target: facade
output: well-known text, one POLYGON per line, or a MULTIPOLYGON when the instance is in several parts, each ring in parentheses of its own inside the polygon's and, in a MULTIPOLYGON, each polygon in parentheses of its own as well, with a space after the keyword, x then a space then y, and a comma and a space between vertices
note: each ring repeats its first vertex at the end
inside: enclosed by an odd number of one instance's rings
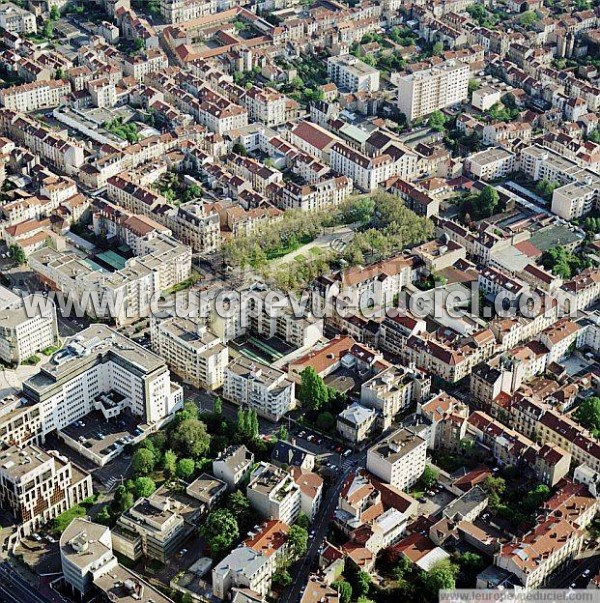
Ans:
POLYGON ((378 92, 380 83, 379 80, 380 75, 379 70, 365 63, 352 55, 337 56, 329 57, 327 61, 327 68, 328 76, 336 83, 338 87, 353 92, 365 91, 366 92, 378 92))
POLYGON ((23 391, 26 397, 40 406, 43 419, 42 434, 61 429, 82 418, 94 410, 98 410, 107 418, 116 417, 126 409, 144 422, 159 426, 169 419, 183 404, 182 389, 172 383, 166 363, 160 358, 107 326, 95 324, 67 341, 38 372, 23 383, 23 391))
POLYGON ((25 113, 58 106, 63 98, 70 94, 71 90, 71 86, 68 81, 58 80, 50 80, 46 81, 34 82, 11 87, 0 91, 0 104, 4 107, 8 109, 25 113))
POLYGON ((187 318, 172 317, 165 319, 151 319, 151 331, 152 347, 156 354, 165 359, 170 369, 181 377, 195 386, 211 390, 221 387, 224 381, 224 374, 228 361, 228 348, 222 344, 220 339, 213 334, 203 325, 194 320, 187 318))
POLYGON ((59 340, 55 305, 52 301, 40 295, 32 295, 24 300, 15 296, 11 298, 11 303, 0 310, 0 359, 8 364, 20 363, 28 359, 40 351, 57 345, 59 340), (31 308, 35 313, 29 312, 31 308))
POLYGON ((374 446, 368 449, 367 456, 367 470, 380 479, 401 490, 408 488, 416 482, 422 474, 426 465, 426 457, 427 443, 424 439, 407 429, 403 428, 395 432, 374 446))
POLYGON ((19 537, 29 535, 48 522, 92 495, 93 494, 91 476, 78 469, 58 453, 50 454, 35 446, 30 445, 22 447, 13 446, 0 453, 0 505, 11 512, 20 522, 18 533, 19 537))
POLYGON ((246 489, 246 494, 253 508, 265 519, 278 520, 290 525, 294 523, 301 511, 302 501, 301 490, 291 475, 282 469, 268 463, 263 462, 251 473, 250 481, 246 489))
POLYGON ((398 108, 410 121, 424 117, 435 111, 456 104, 468 98, 468 84, 470 76, 469 66, 462 63, 446 62, 441 65, 406 75, 399 78, 398 83, 398 108))
POLYGON ((274 421, 279 421, 287 412, 295 407, 295 384, 287 378, 286 374, 278 369, 260 364, 244 356, 239 356, 226 367, 223 388, 223 398, 241 406, 247 406, 256 411, 259 415, 274 421))
POLYGON ((254 454, 247 449, 243 444, 238 446, 231 446, 224 451, 214 460, 212 465, 213 473, 216 477, 227 483, 230 489, 235 489, 249 474, 254 463, 254 454))

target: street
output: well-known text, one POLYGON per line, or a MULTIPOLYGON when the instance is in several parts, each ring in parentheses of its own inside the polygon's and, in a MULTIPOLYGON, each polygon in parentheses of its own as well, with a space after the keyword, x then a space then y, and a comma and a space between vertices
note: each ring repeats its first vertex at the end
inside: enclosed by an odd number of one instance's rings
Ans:
MULTIPOLYGON (((307 584, 311 568, 319 553, 319 550, 329 531, 333 515, 338 503, 338 497, 346 479, 353 470, 352 466, 341 473, 337 481, 329 487, 318 512, 316 521, 311 527, 314 531, 314 537, 310 539, 308 549, 303 559, 295 569, 293 582, 285 589, 280 598, 280 603, 297 603, 301 597, 301 593, 307 584)), ((351 457, 352 461, 362 464, 366 463, 366 451, 351 457)))
POLYGON ((5 562, 0 564, 0 601, 7 603, 49 603, 49 601, 39 593, 37 589, 32 586, 19 576, 9 563, 5 562))

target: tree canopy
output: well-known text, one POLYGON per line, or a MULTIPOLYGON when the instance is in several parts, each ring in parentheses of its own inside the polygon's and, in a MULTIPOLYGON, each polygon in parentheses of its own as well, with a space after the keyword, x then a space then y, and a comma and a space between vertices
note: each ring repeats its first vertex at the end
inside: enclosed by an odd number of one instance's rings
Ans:
POLYGON ((237 521, 234 515, 228 509, 217 509, 209 514, 200 529, 200 534, 206 541, 214 558, 221 558, 230 551, 233 545, 239 537, 239 529, 237 521))

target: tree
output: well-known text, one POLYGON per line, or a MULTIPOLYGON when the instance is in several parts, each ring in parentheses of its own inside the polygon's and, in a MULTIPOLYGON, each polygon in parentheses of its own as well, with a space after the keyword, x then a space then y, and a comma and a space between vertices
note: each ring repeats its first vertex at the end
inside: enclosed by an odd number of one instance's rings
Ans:
POLYGON ((521 15, 519 19, 520 24, 524 27, 529 28, 538 20, 537 14, 533 11, 528 10, 521 15))
POLYGON ((328 403, 328 390, 322 378, 317 373, 314 368, 309 366, 302 371, 301 376, 301 381, 299 395, 300 400, 305 404, 309 405, 312 410, 318 411, 324 409, 328 403))
POLYGON ((140 51, 144 49, 145 47, 145 41, 141 38, 136 38, 134 42, 134 47, 135 51, 140 51))
POLYGON ((232 149, 233 153, 237 154, 241 156, 247 156, 248 154, 246 147, 243 144, 239 143, 235 143, 232 149))
POLYGON ((214 407, 214 413, 218 415, 222 415, 222 401, 220 397, 215 398, 214 407))
POLYGON ((210 435, 207 433, 205 424, 197 419, 192 418, 182 421, 172 435, 172 442, 174 448, 187 457, 198 458, 205 454, 209 450, 210 444, 210 435))
POLYGON ((44 24, 43 31, 43 35, 46 39, 50 39, 53 37, 54 33, 54 25, 53 21, 49 20, 44 24))
POLYGON ((304 513, 300 513, 296 521, 296 525, 307 530, 309 527, 311 522, 309 516, 304 513))
POLYGON ((501 501, 501 497, 505 490, 506 485, 504 479, 500 477, 488 476, 483 483, 483 487, 489 495, 489 505, 492 510, 497 509, 501 501))
POLYGON ((12 245, 9 249, 11 255, 16 262, 20 265, 25 264, 26 260, 26 256, 22 248, 18 245, 12 245))
POLYGON ((522 503, 523 509, 527 512, 534 512, 551 496, 551 490, 546 484, 538 484, 536 487, 528 492, 523 499, 522 503))
POLYGON ((272 580, 275 584, 282 588, 286 588, 288 586, 292 583, 292 578, 287 568, 285 567, 280 567, 274 572, 272 580))
POLYGON ((289 438, 289 432, 287 428, 283 425, 281 425, 277 431, 277 438, 282 441, 287 441, 289 438))
POLYGON ((436 131, 444 131, 444 126, 446 122, 446 118, 441 111, 437 110, 430 115, 428 120, 428 124, 430 128, 436 131))
POLYGON ((138 477, 134 483, 134 491, 137 498, 143 497, 145 498, 150 496, 156 489, 156 484, 151 478, 147 477, 138 477))
POLYGON ((136 475, 147 475, 153 471, 156 461, 154 453, 147 448, 139 448, 134 454, 132 460, 132 467, 136 475))
POLYGON ((574 414, 577 421, 584 427, 592 432, 597 438, 600 434, 600 397, 591 396, 583 401, 576 410, 574 414))
POLYGON ((204 523, 200 528, 200 534, 206 541, 214 558, 220 558, 228 552, 239 536, 239 529, 237 521, 234 515, 228 509, 219 509, 210 513, 207 517, 204 523))
POLYGON ((488 185, 482 190, 478 197, 478 204, 481 217, 488 217, 494 214, 499 204, 500 200, 498 192, 492 187, 488 185))
POLYGON ((352 596, 353 592, 352 587, 350 583, 344 580, 339 579, 332 583, 332 587, 339 593, 340 603, 348 603, 352 600, 352 596))
POLYGON ((94 519, 98 523, 105 525, 109 525, 112 521, 112 517, 107 504, 101 508, 101 509, 94 519))
POLYGON ((290 554, 294 560, 298 559, 306 553, 308 540, 308 532, 303 528, 297 525, 293 525, 289 530, 288 535, 288 544, 290 548, 290 554))
POLYGON ((316 426, 323 431, 330 431, 335 427, 336 423, 336 419, 331 412, 326 411, 319 414, 316 421, 316 426))
POLYGON ((355 584, 358 596, 359 597, 364 596, 368 593, 372 583, 372 579, 369 573, 364 571, 360 571, 356 577, 356 584, 355 584))
POLYGON ((441 42, 437 42, 433 45, 431 53, 433 56, 440 55, 441 55, 444 49, 444 47, 442 43, 441 42))
POLYGON ((408 573, 412 571, 413 567, 412 562, 408 558, 404 556, 400 556, 397 564, 393 571, 394 576, 397 581, 403 580, 408 573))
POLYGON ((121 485, 116 488, 114 499, 112 504, 117 513, 121 513, 125 511, 131 507, 134 503, 133 495, 125 486, 121 485))
POLYGON ((165 473, 168 477, 172 477, 176 474, 177 466, 177 457, 175 453, 171 450, 167 450, 164 455, 163 460, 163 468, 165 473))
POLYGON ((459 568, 449 563, 440 562, 429 571, 422 574, 422 581, 425 588, 432 595, 437 597, 440 590, 453 590, 456 586, 456 576, 459 568))
POLYGON ((421 476, 420 481, 426 489, 432 488, 431 487, 436 484, 439 476, 439 472, 433 467, 429 465, 427 465, 424 470, 421 476))
POLYGON ((58 6, 55 5, 51 7, 50 14, 50 19, 54 21, 58 20, 60 17, 60 9, 59 11, 58 6))
POLYGON ((193 459, 184 458, 177 461, 176 472, 177 476, 182 479, 186 480, 190 479, 193 475, 195 470, 195 463, 193 459))

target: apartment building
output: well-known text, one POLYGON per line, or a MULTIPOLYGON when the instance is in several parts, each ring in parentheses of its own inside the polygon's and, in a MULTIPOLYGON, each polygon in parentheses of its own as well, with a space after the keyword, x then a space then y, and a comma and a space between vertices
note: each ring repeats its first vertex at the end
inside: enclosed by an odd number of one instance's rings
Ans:
POLYGON ((27 536, 59 515, 93 494, 91 476, 75 467, 71 462, 57 453, 48 453, 33 445, 9 447, 0 453, 0 505, 10 511, 19 522, 18 536, 27 536))
POLYGON ((327 75, 334 81, 338 87, 346 90, 350 92, 378 92, 380 85, 380 74, 379 70, 365 63, 355 56, 349 55, 334 56, 327 58, 327 75))
POLYGON ((429 397, 431 384, 431 377, 425 373, 414 368, 393 365, 380 372, 361 385, 360 403, 364 406, 375 410, 378 416, 379 426, 382 430, 388 429, 392 424, 396 415, 400 412, 408 409, 412 404, 417 403, 429 397))
POLYGON ((31 268, 48 287, 76 298, 88 315, 98 318, 110 318, 121 324, 149 315, 151 299, 188 278, 191 273, 192 249, 170 236, 160 233, 149 236, 135 237, 138 246, 139 256, 130 259, 114 258, 113 272, 106 270, 101 271, 73 252, 60 252, 50 248, 40 249, 29 256, 28 261, 31 268), (95 302, 96 298, 105 302, 100 304, 95 302))
POLYGON ((225 483, 207 474, 203 474, 188 486, 184 492, 175 491, 163 486, 149 497, 138 499, 133 506, 121 515, 113 530, 113 549, 133 561, 137 561, 142 556, 157 560, 163 563, 177 554, 188 537, 196 530, 200 517, 221 498, 226 490, 225 483))
POLYGON ((501 147, 489 148, 469 156, 465 162, 465 166, 466 170, 483 181, 490 181, 503 178, 516 171, 518 164, 517 159, 515 154, 501 147))
POLYGON ((0 104, 4 107, 11 110, 25 113, 58 106, 66 96, 71 93, 71 86, 70 82, 62 80, 50 80, 27 83, 0 90, 0 104))
POLYGON ((23 382, 23 394, 32 401, 40 405, 43 418, 42 431, 44 435, 54 430, 59 430, 84 417, 93 410, 99 410, 107 419, 118 416, 125 408, 143 422, 159 426, 169 419, 183 404, 183 394, 181 388, 172 383, 166 363, 160 358, 106 325, 95 324, 66 340, 62 349, 55 353, 38 372, 23 382), (114 398, 106 397, 112 393, 117 394, 114 398))
POLYGON ((75 596, 84 597, 93 589, 93 581, 97 571, 109 571, 119 564, 113 552, 111 536, 111 531, 108 527, 93 523, 87 519, 78 517, 73 520, 61 535, 59 540, 61 563, 65 582, 75 596))
POLYGON ((3 108, 0 112, 0 131, 5 135, 28 148, 32 153, 37 154, 44 160, 61 171, 71 175, 78 173, 85 160, 84 146, 61 135, 50 131, 41 126, 39 122, 21 113, 3 108))
POLYGON ((522 150, 520 160, 520 169, 535 181, 544 179, 559 186, 553 191, 551 211, 566 220, 573 220, 585 215, 597 207, 600 202, 600 175, 593 170, 581 168, 578 163, 553 150, 538 144, 534 144, 522 150))
POLYGON ((239 101, 247 108, 249 120, 253 122, 257 121, 262 123, 269 127, 273 127, 283 124, 286 120, 286 97, 275 90, 271 88, 260 88, 256 86, 252 86, 239 101))
POLYGON ((377 417, 377 412, 358 403, 354 402, 340 413, 337 415, 337 432, 348 442, 358 445, 366 440, 372 432, 375 426, 377 417))
POLYGON ((243 445, 229 447, 220 453, 217 458, 213 461, 212 466, 213 474, 228 485, 230 489, 235 489, 249 474, 254 464, 254 454, 243 445))
POLYGON ((0 437, 5 444, 11 446, 28 444, 40 444, 43 440, 43 419, 40 406, 33 403, 21 395, 13 395, 11 394, 0 398, 0 437))
POLYGON ((226 600, 230 594, 231 588, 241 588, 246 592, 250 591, 262 598, 269 592, 273 575, 277 568, 278 563, 285 555, 287 551, 287 535, 289 528, 285 521, 271 520, 261 525, 256 532, 251 532, 246 540, 212 569, 212 579, 213 595, 219 599, 226 600))
POLYGON ((241 406, 246 406, 256 411, 259 415, 274 421, 278 421, 289 411, 295 407, 295 384, 289 380, 286 374, 278 369, 264 365, 244 356, 240 355, 227 366, 224 373, 223 398, 241 406))
POLYGON ((179 23, 185 23, 217 12, 219 4, 216 0, 161 0, 160 5, 160 11, 166 22, 174 24, 179 23))
POLYGON ((422 474, 426 465, 427 441, 406 428, 402 428, 368 450, 367 455, 367 470, 377 477, 401 490, 408 488, 416 482, 422 474))
POLYGON ((14 34, 33 34, 37 33, 37 24, 35 15, 27 10, 11 2, 7 2, 0 5, 0 27, 14 34))
POLYGON ((398 78, 398 108, 410 121, 424 117, 437 110, 463 101, 468 98, 468 84, 470 76, 470 69, 468 65, 458 62, 448 61, 437 66, 412 73, 398 78))
POLYGON ((572 562, 580 550, 583 540, 583 533, 566 520, 555 517, 550 517, 535 527, 520 540, 516 539, 509 543, 502 546, 501 551, 494 556, 494 565, 513 573, 517 576, 523 586, 527 588, 536 588, 545 584, 552 573, 565 567, 572 562))
POLYGON ((169 318, 151 318, 151 338, 153 351, 165 360, 171 370, 185 380, 200 388, 215 390, 223 385, 225 370, 229 361, 228 349, 217 336, 210 332, 205 325, 192 318, 169 317, 169 318))
POLYGON ((61 535, 60 542, 60 556, 65 584, 73 596, 82 600, 91 597, 110 603, 120 602, 124 603, 145 600, 155 603, 173 603, 170 599, 144 581, 136 574, 120 565, 114 554, 110 529, 83 518, 75 518, 61 535))
POLYGON ((169 215, 167 222, 175 237, 192 248, 195 252, 204 253, 215 251, 221 242, 220 221, 219 213, 209 204, 199 201, 180 205, 173 214, 169 215))
POLYGON ((125 76, 132 77, 139 82, 143 81, 146 75, 166 69, 168 66, 168 59, 165 53, 159 49, 150 49, 142 54, 128 55, 124 57, 123 64, 123 72, 125 76))
POLYGON ((246 494, 254 510, 263 518, 273 520, 278 520, 290 525, 294 523, 301 511, 302 501, 301 491, 293 476, 284 470, 269 463, 262 462, 251 472, 250 481, 246 489, 246 494))
POLYGON ((330 161, 331 169, 351 179, 356 187, 362 191, 369 192, 376 190, 379 185, 393 176, 399 176, 405 179, 411 178, 417 171, 417 155, 393 145, 382 152, 370 156, 344 143, 338 142, 333 145, 330 154, 330 161))
POLYGON ((17 364, 23 362, 42 350, 57 345, 59 339, 55 303, 51 300, 36 294, 28 296, 23 300, 5 288, 0 287, 0 350, 0 359, 9 364, 17 364), (4 303, 5 299, 9 303, 4 303))
POLYGON ((322 501, 323 491, 323 479, 318 474, 300 467, 294 466, 290 470, 293 477, 301 493, 301 512, 307 516, 313 522, 316 518, 322 501))

